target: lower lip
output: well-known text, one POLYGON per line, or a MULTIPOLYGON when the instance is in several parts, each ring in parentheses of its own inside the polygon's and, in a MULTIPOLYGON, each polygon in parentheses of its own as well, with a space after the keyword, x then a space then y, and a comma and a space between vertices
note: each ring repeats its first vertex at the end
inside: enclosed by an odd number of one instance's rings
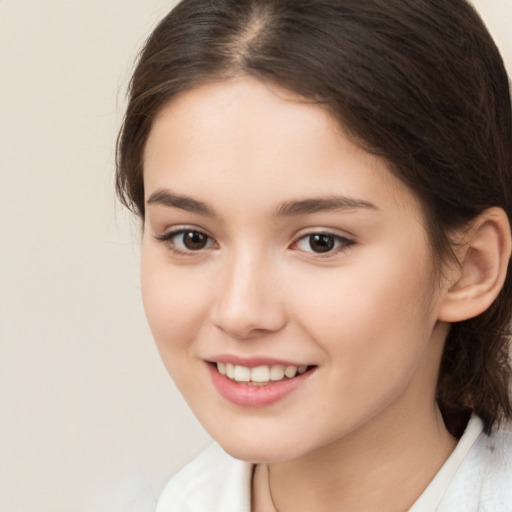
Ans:
POLYGON ((262 385, 251 385, 244 383, 238 383, 220 374, 212 364, 208 364, 209 369, 212 381, 215 387, 221 396, 232 403, 236 405, 247 407, 261 407, 270 405, 277 402, 285 397, 302 385, 312 372, 311 370, 308 371, 291 379, 286 379, 262 385))

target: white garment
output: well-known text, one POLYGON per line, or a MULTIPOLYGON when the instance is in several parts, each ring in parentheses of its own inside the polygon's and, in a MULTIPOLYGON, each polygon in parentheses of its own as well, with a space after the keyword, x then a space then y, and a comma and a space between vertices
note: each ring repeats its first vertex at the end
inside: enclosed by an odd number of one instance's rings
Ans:
MULTIPOLYGON (((482 432, 482 421, 473 415, 456 448, 422 495, 408 512, 512 512, 512 425, 508 425, 489 436, 482 432)), ((166 486, 160 497, 156 512, 250 512, 253 465, 234 459, 223 451, 218 444, 213 444, 198 457, 179 472, 166 486)))

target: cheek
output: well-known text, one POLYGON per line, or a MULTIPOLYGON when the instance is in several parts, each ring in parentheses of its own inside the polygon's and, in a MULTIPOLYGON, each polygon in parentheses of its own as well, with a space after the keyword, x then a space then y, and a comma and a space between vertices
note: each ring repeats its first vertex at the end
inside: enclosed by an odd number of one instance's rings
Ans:
POLYGON ((197 275, 172 266, 158 251, 148 251, 143 249, 141 256, 141 281, 142 297, 147 320, 161 358, 168 372, 187 400, 200 395, 200 380, 192 378, 200 363, 194 352, 194 340, 198 338, 204 321, 207 309, 206 304, 207 292, 204 288, 204 279, 199 279, 197 275))
POLYGON ((143 303, 148 322, 157 345, 163 357, 167 352, 175 352, 188 347, 193 340, 206 310, 206 299, 208 295, 204 287, 204 280, 199 278, 198 273, 189 272, 179 268, 175 268, 167 262, 165 257, 155 251, 143 249, 141 256, 141 286, 143 303))
POLYGON ((308 295, 295 290, 293 297, 303 297, 295 302, 295 308, 301 311, 299 316, 303 326, 330 357, 340 372, 353 378, 377 376, 389 376, 391 372, 409 371, 419 358, 430 338, 435 322, 429 304, 433 276, 425 256, 401 258, 394 250, 366 260, 360 258, 356 263, 337 270, 335 274, 315 275, 315 283, 303 282, 301 286, 308 291, 308 295))

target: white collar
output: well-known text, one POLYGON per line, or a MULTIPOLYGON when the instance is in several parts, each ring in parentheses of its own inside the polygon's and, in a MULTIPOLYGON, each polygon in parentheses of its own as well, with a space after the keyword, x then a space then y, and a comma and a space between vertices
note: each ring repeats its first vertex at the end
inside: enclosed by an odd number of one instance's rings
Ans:
POLYGON ((467 425, 463 435, 460 439, 454 450, 429 485, 409 510, 408 512, 431 512, 437 509, 441 501, 460 466, 483 430, 483 423, 481 419, 473 414, 467 425))
MULTIPOLYGON (((159 499, 156 512, 251 512, 251 492, 253 465, 233 458, 229 455, 217 444, 213 444, 198 457, 182 469, 166 486, 159 499)), ((483 428, 482 421, 473 414, 463 435, 455 449, 429 485, 408 512, 432 512, 440 503, 455 475, 482 432, 483 428)))

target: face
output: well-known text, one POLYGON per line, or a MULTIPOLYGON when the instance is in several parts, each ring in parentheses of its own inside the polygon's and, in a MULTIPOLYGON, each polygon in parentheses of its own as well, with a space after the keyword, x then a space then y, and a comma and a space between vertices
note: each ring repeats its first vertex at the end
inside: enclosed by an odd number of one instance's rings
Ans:
POLYGON ((435 385, 446 328, 438 319, 444 291, 436 278, 420 206, 412 193, 390 173, 384 162, 357 147, 322 108, 247 77, 205 85, 182 94, 159 113, 147 143, 144 164, 146 214, 142 245, 142 293, 148 321, 164 363, 198 419, 226 451, 243 460, 271 462, 290 459, 361 436, 399 429, 412 418, 433 407, 435 385))

